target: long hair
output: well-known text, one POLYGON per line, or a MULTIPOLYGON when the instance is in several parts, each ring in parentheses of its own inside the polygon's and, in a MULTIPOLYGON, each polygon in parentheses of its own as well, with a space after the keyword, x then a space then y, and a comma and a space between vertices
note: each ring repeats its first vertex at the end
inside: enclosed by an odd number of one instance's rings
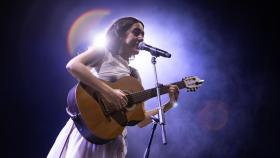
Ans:
POLYGON ((106 34, 107 44, 106 43, 106 48, 113 54, 117 54, 119 49, 120 49, 122 42, 122 41, 126 35, 127 30, 129 30, 132 26, 132 25, 136 23, 140 23, 144 26, 143 22, 133 17, 125 17, 117 20, 110 26, 106 34))

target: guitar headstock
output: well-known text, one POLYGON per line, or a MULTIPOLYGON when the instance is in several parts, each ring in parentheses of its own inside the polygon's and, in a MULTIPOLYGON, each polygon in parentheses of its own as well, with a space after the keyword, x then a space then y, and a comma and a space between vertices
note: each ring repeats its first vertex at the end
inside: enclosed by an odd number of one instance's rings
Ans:
POLYGON ((186 77, 182 79, 184 82, 188 92, 191 92, 189 91, 193 92, 197 90, 202 84, 202 83, 205 81, 200 79, 196 76, 188 76, 190 77, 186 77))

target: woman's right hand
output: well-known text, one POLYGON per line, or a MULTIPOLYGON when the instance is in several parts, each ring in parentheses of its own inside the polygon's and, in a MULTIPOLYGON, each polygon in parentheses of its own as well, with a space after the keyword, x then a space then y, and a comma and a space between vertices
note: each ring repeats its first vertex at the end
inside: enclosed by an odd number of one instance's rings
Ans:
POLYGON ((119 110, 126 106, 128 101, 128 100, 125 93, 119 89, 113 89, 108 92, 104 94, 103 93, 103 97, 105 100, 105 104, 107 105, 105 105, 109 111, 112 111, 119 110))

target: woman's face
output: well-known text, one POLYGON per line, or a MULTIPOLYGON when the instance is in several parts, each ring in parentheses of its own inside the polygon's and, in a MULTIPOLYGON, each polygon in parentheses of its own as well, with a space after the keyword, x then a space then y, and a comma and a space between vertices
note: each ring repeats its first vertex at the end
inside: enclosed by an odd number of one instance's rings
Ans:
POLYGON ((128 55, 130 56, 135 55, 139 53, 138 44, 143 41, 144 37, 144 28, 142 24, 140 23, 134 23, 131 28, 126 32, 126 36, 124 40, 124 47, 126 52, 131 54, 128 55))

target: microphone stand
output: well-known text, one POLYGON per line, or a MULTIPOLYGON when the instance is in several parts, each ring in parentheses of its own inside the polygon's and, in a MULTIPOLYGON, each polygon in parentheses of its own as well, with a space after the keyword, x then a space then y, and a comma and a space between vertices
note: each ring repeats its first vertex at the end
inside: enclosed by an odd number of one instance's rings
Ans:
POLYGON ((154 132, 158 123, 161 125, 162 141, 163 145, 166 145, 167 143, 165 127, 165 120, 163 108, 161 103, 160 90, 160 83, 159 85, 158 80, 156 66, 156 59, 158 56, 155 52, 151 52, 152 56, 152 60, 151 61, 154 67, 155 80, 156 84, 156 88, 158 103, 158 118, 151 116, 151 118, 153 121, 153 127, 151 136, 149 142, 148 146, 145 151, 144 158, 148 158, 149 156, 150 148, 151 144, 154 134, 154 132))
POLYGON ((143 158, 148 158, 149 157, 150 149, 154 134, 154 132, 156 128, 158 123, 159 123, 159 119, 155 117, 151 116, 151 117, 153 124, 152 132, 149 140, 148 146, 145 151, 144 156, 143 158))
POLYGON ((166 138, 165 123, 165 119, 162 105, 161 101, 160 92, 160 83, 159 85, 158 80, 156 66, 156 57, 157 57, 159 56, 155 56, 156 53, 153 54, 155 55, 153 56, 151 61, 154 66, 154 72, 155 76, 156 88, 158 103, 158 114, 159 122, 161 126, 162 140, 163 145, 166 145, 167 143, 166 138))

